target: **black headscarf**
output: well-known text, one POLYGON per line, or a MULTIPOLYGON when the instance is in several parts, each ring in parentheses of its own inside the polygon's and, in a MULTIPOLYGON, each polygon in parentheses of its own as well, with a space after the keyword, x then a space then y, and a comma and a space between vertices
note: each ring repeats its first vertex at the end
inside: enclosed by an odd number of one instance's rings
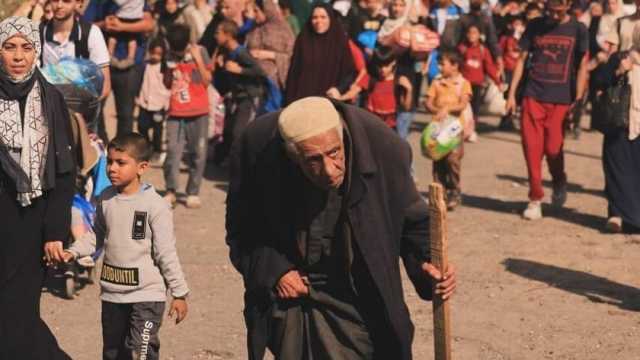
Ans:
POLYGON ((27 97, 27 96, 33 87, 37 77, 35 75, 40 72, 37 69, 33 76, 32 76, 27 80, 23 82, 17 83, 12 82, 4 71, 0 71, 0 99, 7 100, 17 100, 19 101, 27 97))
POLYGON ((286 85, 286 104, 290 103, 298 99, 310 96, 324 96, 331 87, 337 87, 343 79, 352 77, 355 72, 355 65, 349 48, 348 37, 337 15, 330 4, 316 2, 312 7, 311 14, 318 8, 323 8, 330 17, 330 27, 324 34, 318 34, 312 29, 311 16, 296 40, 286 85))

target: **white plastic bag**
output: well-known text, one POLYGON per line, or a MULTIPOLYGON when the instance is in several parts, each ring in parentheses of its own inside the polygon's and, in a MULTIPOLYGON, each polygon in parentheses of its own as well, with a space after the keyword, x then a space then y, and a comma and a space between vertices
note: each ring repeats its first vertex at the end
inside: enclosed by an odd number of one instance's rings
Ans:
POLYGON ((479 115, 488 116, 506 116, 506 101, 503 94, 498 87, 494 82, 490 82, 485 92, 482 104, 480 108, 479 115))

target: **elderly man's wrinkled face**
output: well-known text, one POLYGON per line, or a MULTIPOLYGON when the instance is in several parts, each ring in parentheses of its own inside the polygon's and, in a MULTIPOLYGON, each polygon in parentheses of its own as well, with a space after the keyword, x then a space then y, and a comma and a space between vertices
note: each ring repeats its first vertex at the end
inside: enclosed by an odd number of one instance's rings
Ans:
POLYGON ((337 129, 332 129, 324 133, 317 135, 297 143, 298 155, 298 160, 303 172, 312 183, 318 187, 326 190, 339 188, 343 182, 345 174, 345 152, 342 138, 337 129))
POLYGON ((0 51, 1 62, 4 70, 11 78, 19 80, 25 77, 31 70, 36 56, 36 52, 33 44, 21 36, 13 36, 4 42, 0 51))

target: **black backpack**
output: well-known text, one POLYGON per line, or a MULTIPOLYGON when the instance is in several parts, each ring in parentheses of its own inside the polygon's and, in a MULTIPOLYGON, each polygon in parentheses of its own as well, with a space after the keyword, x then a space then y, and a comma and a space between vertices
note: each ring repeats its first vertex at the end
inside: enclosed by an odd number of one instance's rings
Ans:
MULTIPOLYGON (((79 27, 80 32, 79 35, 79 39, 74 40, 75 50, 75 57, 78 58, 89 59, 90 57, 89 46, 88 42, 89 36, 91 30, 92 24, 80 19, 76 19, 74 26, 79 27)), ((42 49, 40 57, 41 63, 43 63, 43 56, 46 36, 45 31, 52 31, 51 26, 47 26, 51 23, 49 22, 41 22, 39 28, 40 26, 40 37, 42 49)), ((73 30, 77 31, 76 29, 73 30)))

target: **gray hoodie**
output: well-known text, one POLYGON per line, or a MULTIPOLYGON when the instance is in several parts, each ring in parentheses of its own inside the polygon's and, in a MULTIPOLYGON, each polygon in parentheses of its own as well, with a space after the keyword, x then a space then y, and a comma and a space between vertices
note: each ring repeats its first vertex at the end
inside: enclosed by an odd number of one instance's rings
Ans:
POLYGON ((69 251, 79 257, 91 255, 96 249, 96 237, 98 244, 104 244, 104 260, 100 279, 102 300, 117 303, 129 303, 159 301, 166 301, 167 286, 173 297, 183 297, 189 292, 176 251, 172 212, 167 202, 148 184, 143 184, 140 191, 133 195, 119 194, 113 186, 103 192, 98 201, 95 223, 95 236, 91 231, 70 246, 69 251))

